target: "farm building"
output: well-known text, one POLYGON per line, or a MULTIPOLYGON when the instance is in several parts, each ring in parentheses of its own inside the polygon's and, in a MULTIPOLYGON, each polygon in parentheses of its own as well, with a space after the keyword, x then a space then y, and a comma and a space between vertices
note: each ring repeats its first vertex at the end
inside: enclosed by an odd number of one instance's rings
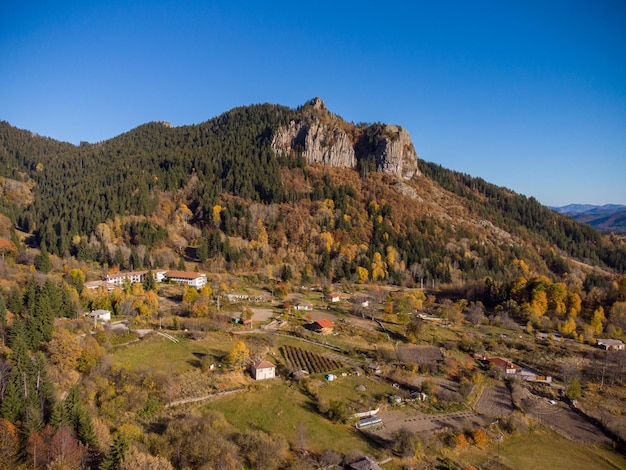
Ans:
POLYGON ((316 332, 323 334, 330 334, 333 332, 334 324, 333 322, 327 319, 322 319, 316 321, 312 323, 310 329, 316 332))
POLYGON ((110 321, 111 319, 111 312, 108 310, 102 309, 98 309, 100 310, 95 310, 88 313, 85 315, 87 316, 95 321, 110 321))
POLYGON ((609 339, 598 339, 597 341, 597 345, 601 348, 607 350, 622 350, 626 349, 624 344, 621 340, 609 339))
POLYGON ((258 380, 263 380, 268 379, 275 378, 275 365, 267 360, 263 360, 251 365, 250 369, 251 373, 253 379, 258 380))
POLYGON ((368 417, 370 418, 365 418, 360 420, 355 426, 359 429, 370 427, 375 425, 382 424, 382 419, 378 417, 368 417))
POLYGON ((518 373, 521 369, 521 367, 506 359, 498 358, 489 358, 487 360, 490 366, 495 366, 503 369, 506 374, 514 374, 518 373))

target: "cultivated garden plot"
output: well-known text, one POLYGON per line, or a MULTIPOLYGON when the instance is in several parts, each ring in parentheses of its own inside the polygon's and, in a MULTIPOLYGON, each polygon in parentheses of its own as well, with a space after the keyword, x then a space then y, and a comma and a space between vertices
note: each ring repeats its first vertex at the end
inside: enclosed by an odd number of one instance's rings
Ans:
POLYGON ((309 351, 289 345, 281 346, 281 350, 284 357, 289 368, 293 370, 303 370, 312 373, 324 373, 333 371, 344 367, 344 364, 334 359, 309 351))
POLYGON ((397 353, 400 360, 406 363, 410 363, 417 364, 420 368, 429 367, 436 367, 438 363, 442 362, 444 358, 439 348, 434 346, 423 345, 421 346, 407 346, 399 347, 397 353))
POLYGON ((500 417, 509 415, 515 410, 511 399, 511 395, 507 387, 503 385, 486 387, 475 405, 475 409, 482 414, 494 417, 500 417))

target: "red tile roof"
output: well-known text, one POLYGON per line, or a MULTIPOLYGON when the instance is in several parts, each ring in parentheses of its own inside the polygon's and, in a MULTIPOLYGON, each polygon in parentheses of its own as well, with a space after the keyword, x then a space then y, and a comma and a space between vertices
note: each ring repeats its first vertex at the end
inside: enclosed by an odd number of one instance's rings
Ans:
POLYGON ((274 364, 266 360, 263 360, 257 364, 253 365, 256 370, 263 369, 274 368, 275 366, 274 364))
POLYGON ((319 327, 324 328, 332 328, 334 327, 334 323, 331 321, 327 319, 322 319, 315 322, 319 327))

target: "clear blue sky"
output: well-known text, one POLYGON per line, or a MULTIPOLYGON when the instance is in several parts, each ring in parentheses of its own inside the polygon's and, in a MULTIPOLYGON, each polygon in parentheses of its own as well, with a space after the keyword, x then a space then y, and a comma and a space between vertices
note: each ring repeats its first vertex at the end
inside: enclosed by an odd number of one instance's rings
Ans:
POLYGON ((0 118, 18 127, 72 143, 106 140, 148 121, 163 120, 176 125, 200 123, 237 106, 268 102, 295 107, 318 95, 324 99, 328 108, 348 121, 396 123, 408 129, 420 157, 534 197, 546 205, 626 203, 626 2, 621 0, 557 1, 401 1, 397 2, 339 1, 296 2, 188 1, 95 1, 21 2, 9 0, 0 5, 0 118))

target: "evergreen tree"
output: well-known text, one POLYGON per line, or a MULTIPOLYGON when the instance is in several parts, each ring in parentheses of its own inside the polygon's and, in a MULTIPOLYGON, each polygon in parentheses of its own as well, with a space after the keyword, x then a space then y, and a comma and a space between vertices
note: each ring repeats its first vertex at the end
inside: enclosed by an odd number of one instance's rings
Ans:
POLYGON ((64 284, 61 290, 61 301, 60 310, 58 315, 68 318, 77 318, 78 314, 77 306, 72 300, 72 289, 68 284, 64 284))
POLYGON ((38 400, 37 404, 44 422, 48 422, 51 416, 56 403, 53 384, 48 374, 48 366, 47 361, 43 352, 37 350, 32 359, 32 376, 33 386, 38 400))
POLYGON ((12 289, 10 295, 8 305, 8 309, 13 313, 17 315, 21 314, 23 310, 23 299, 22 292, 16 284, 12 289))
POLYGON ((0 291, 0 327, 6 326, 6 314, 7 308, 3 293, 4 292, 0 291))
POLYGON ((145 276, 143 284, 143 288, 145 292, 154 291, 156 291, 157 285, 156 287, 156 282, 152 270, 149 270, 145 276))
POLYGON ((125 437, 122 433, 118 433, 115 438, 113 443, 110 448, 109 452, 101 468, 103 470, 118 470, 123 459, 125 453, 128 448, 128 443, 125 437))
POLYGON ((78 439, 85 445, 93 444, 95 441, 95 434, 90 416, 84 407, 80 399, 76 386, 71 386, 64 402, 63 413, 63 422, 66 422, 74 431, 78 439))
POLYGON ((130 269, 131 271, 135 270, 139 270, 143 267, 139 256, 134 246, 131 250, 129 261, 130 265, 130 269))
POLYGON ((19 387, 16 380, 12 379, 7 384, 2 402, 0 404, 0 416, 14 424, 18 423, 22 414, 24 403, 19 391, 19 387))
POLYGON ((143 264, 144 268, 152 269, 152 264, 150 256, 150 253, 146 250, 144 255, 143 264))
POLYGON ((48 273, 51 268, 51 264, 46 244, 43 241, 40 248, 40 255, 36 259, 35 265, 36 269, 44 273, 48 273))
POLYGON ((124 263, 125 259, 120 247, 117 247, 117 248, 115 252, 113 260, 113 264, 117 266, 118 266, 121 270, 124 263))

